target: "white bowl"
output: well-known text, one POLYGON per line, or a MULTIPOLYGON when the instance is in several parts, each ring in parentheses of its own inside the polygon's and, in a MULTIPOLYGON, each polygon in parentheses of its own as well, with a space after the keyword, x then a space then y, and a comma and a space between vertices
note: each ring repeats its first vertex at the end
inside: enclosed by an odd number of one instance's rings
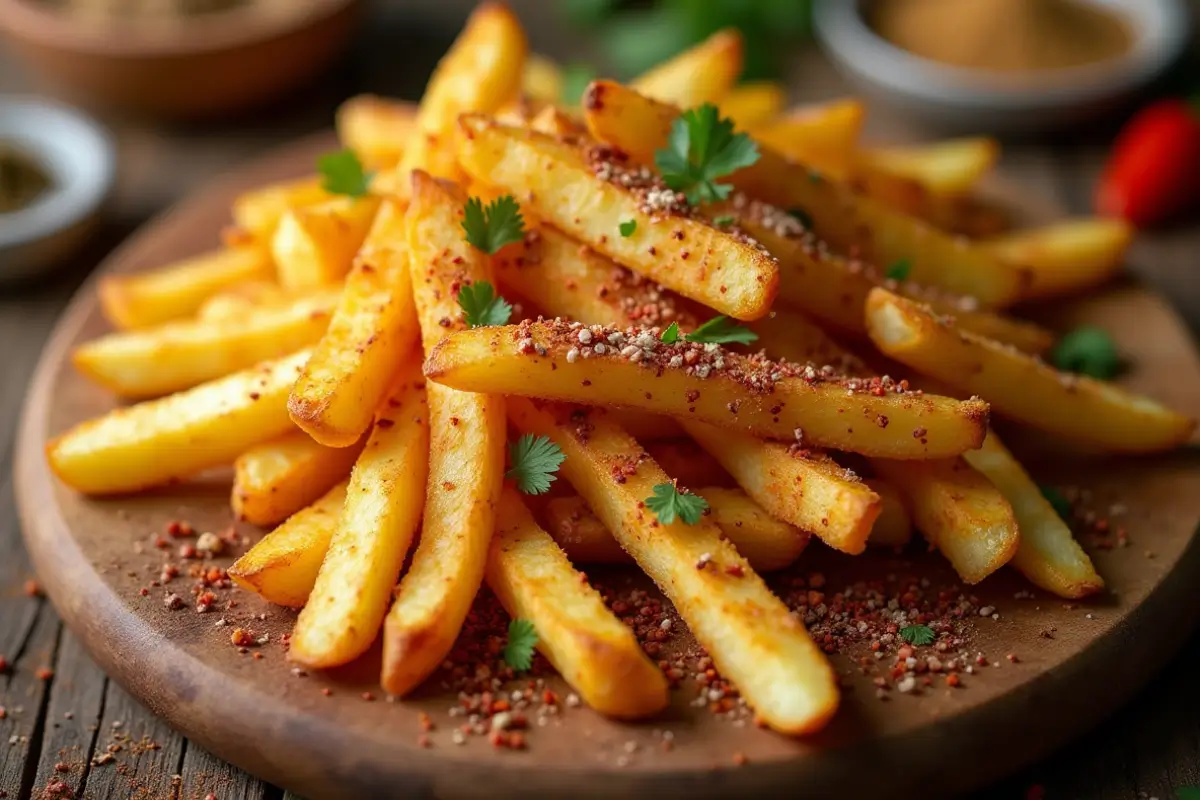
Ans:
POLYGON ((78 247, 86 237, 100 206, 113 186, 116 160, 114 144, 99 124, 76 111, 55 103, 30 98, 0 96, 0 142, 11 143, 40 162, 51 178, 51 187, 26 208, 10 213, 0 213, 0 282, 23 280, 59 263, 78 247))
POLYGON ((815 31, 841 71, 869 94, 935 124, 962 131, 1001 133, 1028 133, 1079 124, 1115 108, 1164 71, 1181 54, 1189 36, 1188 13, 1184 0, 1086 0, 1123 15, 1133 29, 1133 44, 1127 55, 1094 64, 1048 71, 1026 81, 1001 80, 995 73, 953 66, 917 56, 894 45, 874 32, 863 18, 871 0, 818 0, 814 9, 815 31))

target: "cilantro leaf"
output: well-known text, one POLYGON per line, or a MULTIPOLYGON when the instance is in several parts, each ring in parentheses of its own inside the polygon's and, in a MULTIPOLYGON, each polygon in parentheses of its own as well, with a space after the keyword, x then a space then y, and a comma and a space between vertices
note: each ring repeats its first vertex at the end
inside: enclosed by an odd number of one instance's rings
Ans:
POLYGON ((736 220, 733 215, 723 215, 713 218, 712 223, 714 226, 721 227, 727 227, 733 225, 736 220))
POLYGON ((1191 787, 1178 787, 1176 790, 1176 796, 1177 800, 1200 800, 1200 786, 1193 786, 1191 787))
POLYGON ((886 271, 885 276, 888 280, 903 282, 907 280, 911 272, 912 266, 911 260, 907 258, 901 258, 894 262, 886 271))
POLYGON ((344 149, 331 153, 325 154, 318 159, 318 170, 322 178, 322 187, 326 192, 358 198, 368 194, 371 174, 365 172, 361 162, 352 150, 344 149))
POLYGON ((636 231, 637 225, 636 219, 630 219, 630 220, 619 223, 619 230, 622 237, 626 238, 632 235, 636 231))
POLYGON ((1052 487, 1042 485, 1039 487, 1042 494, 1051 505, 1060 518, 1066 521, 1070 520, 1073 511, 1071 503, 1065 497, 1062 493, 1052 487))
POLYGON ((515 618, 510 621, 507 641, 502 656, 505 663, 515 671, 526 671, 531 668, 535 648, 539 640, 538 634, 532 622, 521 618, 515 618))
POLYGON ((924 624, 914 624, 900 629, 899 634, 902 639, 910 644, 918 646, 926 646, 932 644, 936 638, 934 631, 928 626, 924 624))
POLYGON ((696 524, 705 510, 709 507, 707 501, 702 497, 686 492, 680 492, 673 483, 663 483, 653 487, 653 496, 645 499, 644 503, 657 517, 662 524, 668 525, 673 523, 677 518, 689 525, 696 524))
POLYGON ((471 328, 487 326, 504 325, 509 321, 512 313, 512 307, 504 298, 497 296, 491 284, 485 281, 479 281, 472 284, 465 284, 461 287, 457 296, 457 302, 462 309, 466 323, 471 328))
POLYGON ((582 97, 589 83, 597 77, 597 72, 591 65, 584 63, 573 63, 563 66, 560 102, 564 105, 570 107, 580 106, 582 97))
POLYGON ((495 253, 507 244, 521 241, 524 236, 524 221, 521 215, 519 205, 511 195, 505 195, 496 199, 485 208, 479 198, 469 198, 465 207, 462 225, 468 242, 478 249, 490 255, 495 253))
POLYGON ((718 315, 699 326, 693 332, 686 334, 684 338, 689 342, 726 344, 733 343, 750 344, 759 338, 757 334, 722 315, 718 315))
POLYGON ((686 111, 673 122, 668 141, 668 146, 655 152, 655 163, 668 187, 685 194, 689 203, 695 205, 722 200, 729 196, 733 186, 715 183, 716 179, 730 174, 740 168, 752 165, 759 159, 757 144, 746 134, 734 132, 734 122, 720 118, 717 107, 709 102, 697 108, 686 111))
POLYGON ((678 341, 679 335, 679 330, 677 322, 672 322, 662 333, 660 337, 662 342, 670 344, 678 341))
POLYGON ((566 457, 557 444, 545 436, 535 436, 525 433, 509 446, 511 467, 505 474, 506 478, 512 479, 517 483, 517 487, 523 494, 538 495, 548 492, 551 484, 556 478, 555 474, 566 457))
POLYGON ((1083 326, 1065 335, 1058 343, 1052 353, 1052 363, 1060 370, 1084 375, 1104 380, 1112 378, 1119 372, 1120 362, 1114 341, 1103 329, 1092 326, 1083 326))

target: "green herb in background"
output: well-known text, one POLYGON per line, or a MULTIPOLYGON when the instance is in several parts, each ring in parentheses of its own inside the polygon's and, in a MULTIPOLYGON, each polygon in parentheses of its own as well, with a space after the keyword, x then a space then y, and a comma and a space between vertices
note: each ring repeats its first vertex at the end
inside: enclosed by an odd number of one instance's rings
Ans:
POLYGON ((371 175, 365 171, 361 162, 353 151, 345 149, 321 156, 318 160, 318 170, 322 178, 322 188, 327 192, 357 198, 368 194, 371 175))
POLYGON ((1115 344, 1105 330, 1092 326, 1086 326, 1075 329, 1061 338, 1051 354, 1051 361, 1058 369, 1103 380, 1112 379, 1120 370, 1120 360, 1115 344))
POLYGON ((687 110, 672 123, 667 146, 655 152, 655 163, 668 187, 678 192, 683 192, 691 206, 727 199, 732 190, 732 185, 716 183, 716 179, 727 176, 739 169, 754 164, 760 156, 756 143, 744 133, 735 134, 732 120, 720 117, 717 107, 709 102, 697 108, 687 110))
POLYGON ((531 668, 534 652, 539 639, 536 629, 531 621, 519 618, 513 618, 510 623, 508 633, 508 639, 502 655, 504 662, 515 671, 526 671, 531 668))
POLYGON ((907 281, 912 267, 911 261, 907 258, 901 258, 894 262, 886 271, 885 276, 888 280, 892 280, 900 282, 907 281))
POLYGON ((589 83, 599 77, 596 69, 587 63, 570 63, 563 66, 562 71, 562 85, 560 102, 569 107, 575 107, 581 105, 582 97, 589 83))
POLYGON ((1041 485, 1039 488, 1043 496, 1051 505, 1060 518, 1065 521, 1069 521, 1072 517, 1072 506, 1062 493, 1053 487, 1041 485))
POLYGON ((936 637, 935 633, 929 626, 922 624, 917 624, 904 627, 900 629, 899 633, 902 639, 908 643, 918 646, 926 646, 932 644, 936 637))
POLYGON ((511 305, 497 294, 491 284, 485 281, 480 281, 473 284, 463 284, 457 296, 457 301, 464 314, 464 320, 470 328, 503 325, 509 321, 512 311, 511 305))
POLYGON ((679 491, 673 483, 665 483, 653 486, 653 496, 644 499, 645 506, 656 515, 659 522, 665 525, 670 525, 678 519, 689 526, 698 523, 705 510, 709 507, 707 501, 703 498, 686 491, 679 491))
POLYGON ((480 199, 475 197, 469 198, 464 209, 464 216, 461 224, 465 234, 466 241, 478 249, 490 255, 496 253, 505 245, 521 241, 525 234, 519 205, 510 194, 498 198, 484 208, 480 199))

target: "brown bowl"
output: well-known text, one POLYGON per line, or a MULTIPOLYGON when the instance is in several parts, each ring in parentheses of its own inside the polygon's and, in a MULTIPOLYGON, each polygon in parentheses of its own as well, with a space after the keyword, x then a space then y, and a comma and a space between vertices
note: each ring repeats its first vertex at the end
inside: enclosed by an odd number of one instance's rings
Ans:
POLYGON ((188 19, 170 27, 100 25, 82 21, 34 0, 0 0, 0 31, 22 62, 54 91, 81 105, 173 119, 210 117, 252 107, 297 86, 316 75, 343 49, 354 28, 363 0, 308 0, 266 10, 258 3, 188 19))

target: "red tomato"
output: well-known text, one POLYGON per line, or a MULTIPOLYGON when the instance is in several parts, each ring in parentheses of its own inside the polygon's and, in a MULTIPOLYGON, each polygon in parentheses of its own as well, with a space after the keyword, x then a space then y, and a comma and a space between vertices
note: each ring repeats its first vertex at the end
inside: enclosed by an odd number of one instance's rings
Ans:
POLYGON ((1096 194, 1096 207, 1099 214, 1123 217, 1138 226, 1150 225, 1167 220, 1200 198, 1200 112, 1182 100, 1172 99, 1155 103, 1138 112, 1119 133, 1096 194))

